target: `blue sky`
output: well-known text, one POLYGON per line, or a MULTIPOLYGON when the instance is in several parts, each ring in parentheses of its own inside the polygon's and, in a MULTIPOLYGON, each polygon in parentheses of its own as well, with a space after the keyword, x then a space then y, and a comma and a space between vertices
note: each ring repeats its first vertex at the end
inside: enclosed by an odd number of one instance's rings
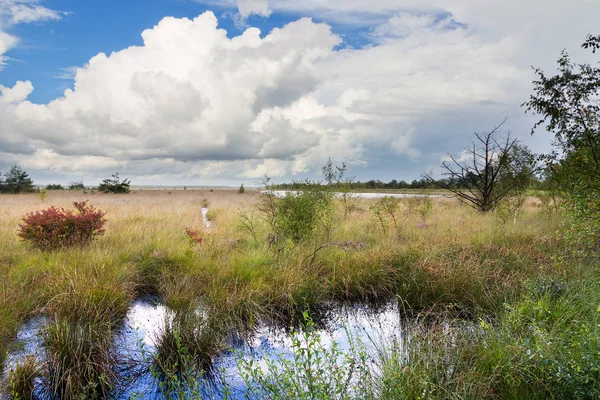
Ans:
POLYGON ((484 131, 508 116, 507 128, 537 152, 548 151, 550 138, 545 132, 529 135, 533 120, 519 107, 531 91, 532 65, 551 70, 562 47, 579 57, 591 58, 578 47, 588 33, 596 33, 600 2, 576 0, 568 4, 559 0, 491 0, 484 3, 474 0, 350 0, 346 1, 288 0, 87 0, 0 0, 0 172, 15 163, 24 166, 38 182, 82 180, 93 181, 117 170, 140 184, 250 184, 266 173, 281 181, 314 177, 327 158, 349 163, 350 173, 360 179, 414 179, 428 171, 435 171, 447 153, 458 154, 476 131, 484 131))
MULTIPOLYGON (((168 16, 193 18, 208 10, 214 11, 219 20, 219 27, 225 29, 230 37, 236 36, 242 33, 245 27, 236 22, 236 9, 228 4, 218 5, 182 0, 132 0, 122 1, 116 0, 92 1, 68 0, 48 0, 42 4, 50 9, 68 12, 60 21, 42 21, 30 24, 16 25, 8 31, 20 38, 21 44, 6 54, 16 61, 9 63, 0 75, 0 84, 8 86, 19 80, 30 80, 35 83, 36 89, 29 98, 34 103, 46 103, 62 95, 65 89, 74 87, 72 79, 67 79, 70 67, 83 65, 92 57, 100 52, 110 53, 134 45, 142 45, 141 31, 157 24, 163 17, 168 16)), ((280 27, 306 14, 298 12, 284 13, 275 12, 268 17, 252 15, 244 23, 249 26, 257 26, 265 35, 275 27, 280 27)), ((337 23, 332 23, 334 30, 346 39, 339 47, 360 47, 370 45, 372 41, 364 34, 370 30, 368 26, 349 26, 337 23)), ((317 17, 312 17, 317 21, 323 21, 317 17)))
MULTIPOLYGON (((57 0, 44 2, 45 7, 70 12, 59 21, 45 21, 14 26, 9 31, 20 38, 22 44, 10 51, 7 55, 19 61, 9 63, 0 75, 0 84, 7 86, 19 80, 30 80, 35 82, 36 90, 30 97, 31 102, 46 103, 55 98, 61 96, 65 89, 73 86, 72 80, 58 78, 66 73, 69 67, 83 65, 92 57, 100 52, 108 53, 134 45, 142 45, 141 31, 156 25, 164 16, 187 17, 192 18, 209 9, 206 5, 180 0, 106 0, 100 1, 57 0)), ((220 17, 220 25, 233 35, 241 33, 231 18, 222 18, 232 9, 213 8, 220 17)), ((261 24, 268 25, 263 18, 256 18, 261 24)))

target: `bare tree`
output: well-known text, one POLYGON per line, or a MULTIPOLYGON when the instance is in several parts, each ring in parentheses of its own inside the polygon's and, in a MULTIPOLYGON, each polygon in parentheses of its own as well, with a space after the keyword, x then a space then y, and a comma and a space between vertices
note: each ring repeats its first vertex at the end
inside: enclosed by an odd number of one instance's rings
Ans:
POLYGON ((494 210, 503 199, 514 194, 522 189, 530 182, 535 170, 535 158, 527 148, 518 144, 518 140, 511 137, 510 132, 503 136, 498 132, 506 121, 506 119, 488 133, 475 133, 475 138, 470 147, 466 148, 461 157, 456 157, 448 154, 449 159, 442 163, 442 176, 446 179, 436 180, 429 174, 424 175, 424 178, 439 187, 450 191, 464 203, 482 212, 494 210))

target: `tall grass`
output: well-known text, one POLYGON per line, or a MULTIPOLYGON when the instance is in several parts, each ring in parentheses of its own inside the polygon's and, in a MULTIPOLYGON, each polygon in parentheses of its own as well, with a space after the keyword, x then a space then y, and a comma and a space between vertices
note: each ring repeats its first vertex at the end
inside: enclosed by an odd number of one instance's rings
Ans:
POLYGON ((515 224, 503 224, 492 215, 481 215, 447 199, 436 199, 426 213, 408 201, 399 203, 394 223, 382 230, 369 201, 360 201, 348 215, 339 203, 333 226, 327 233, 329 245, 315 251, 318 236, 281 246, 278 255, 273 254, 268 227, 255 211, 257 193, 248 190, 242 197, 236 191, 220 192, 186 190, 168 193, 160 191, 135 191, 126 197, 68 192, 49 192, 45 204, 61 207, 90 198, 90 202, 107 213, 106 235, 87 247, 44 252, 31 248, 17 239, 16 229, 22 216, 43 206, 36 195, 0 196, 0 359, 21 323, 40 312, 53 320, 46 333, 46 347, 52 363, 52 385, 58 393, 76 393, 91 381, 98 393, 106 393, 115 383, 111 340, 124 318, 130 301, 147 292, 161 296, 169 307, 182 311, 203 303, 214 317, 197 320, 187 312, 164 332, 161 358, 166 365, 182 364, 182 360, 168 360, 176 348, 184 348, 194 358, 209 360, 220 350, 223 331, 250 329, 258 319, 274 319, 286 325, 306 308, 334 300, 374 301, 400 297, 405 310, 415 313, 434 309, 462 318, 502 318, 507 305, 519 304, 537 279, 570 280, 572 260, 563 261, 567 245, 557 232, 561 227, 561 216, 541 212, 540 201, 529 199, 515 224), (203 224, 201 207, 209 203, 214 223, 209 230, 203 224), (187 227, 198 231, 203 243, 191 243, 185 233, 187 227), (219 327, 207 336, 201 326, 219 327), (241 224, 239 211, 248 211, 246 220, 241 224))
POLYGON ((116 386, 118 379, 118 375, 115 370, 117 362, 113 346, 113 333, 111 325, 106 322, 96 320, 74 321, 59 318, 50 322, 44 333, 44 346, 46 351, 47 377, 46 389, 51 398, 71 399, 90 398, 106 398, 116 386))
POLYGON ((35 398, 36 382, 42 375, 42 369, 39 360, 34 356, 27 356, 15 365, 13 369, 9 371, 8 382, 8 392, 11 398, 25 400, 35 398))

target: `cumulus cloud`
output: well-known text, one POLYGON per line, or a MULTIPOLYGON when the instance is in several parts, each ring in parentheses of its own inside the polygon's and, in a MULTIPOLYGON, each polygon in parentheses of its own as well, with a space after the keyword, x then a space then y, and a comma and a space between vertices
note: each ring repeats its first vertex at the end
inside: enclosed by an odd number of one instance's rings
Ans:
POLYGON ((470 140, 473 131, 482 131, 511 115, 510 128, 527 141, 531 122, 522 116, 520 106, 531 90, 530 66, 551 63, 561 47, 576 47, 595 22, 590 16, 600 11, 600 5, 584 5, 577 12, 559 2, 490 1, 484 6, 472 0, 388 0, 329 2, 310 0, 234 1, 242 17, 280 12, 306 13, 339 22, 371 24, 366 34, 372 43, 362 48, 337 48, 342 39, 327 25, 303 18, 262 35, 257 28, 247 28, 241 35, 230 38, 217 24, 216 16, 209 11, 193 19, 169 17, 142 33, 143 45, 94 56, 86 65, 66 70, 74 80, 74 89, 47 104, 34 104, 26 100, 34 87, 28 82, 20 82, 11 88, 0 88, 0 154, 27 167, 73 174, 98 174, 118 170, 151 181, 166 179, 255 179, 267 174, 285 179, 317 170, 328 157, 360 167, 373 165, 396 171, 395 179, 411 179, 438 165, 442 153, 455 153, 470 140), (563 17, 572 22, 572 29, 565 34, 563 17), (535 4, 546 10, 543 18, 536 16, 535 4), (558 38, 554 44, 538 38, 558 38))
POLYGON ((30 81, 19 81, 11 88, 5 87, 0 84, 0 101, 8 103, 18 103, 24 101, 33 91, 33 86, 30 81))
POLYGON ((271 159, 281 163, 281 171, 320 143, 327 131, 294 125, 294 115, 258 118, 267 110, 286 110, 315 89, 320 80, 320 74, 314 65, 315 61, 329 55, 340 39, 326 26, 304 18, 274 30, 262 39, 258 29, 250 28, 240 36, 228 39, 225 31, 217 28, 217 20, 213 13, 207 12, 194 19, 165 18, 156 26, 143 32, 144 46, 128 48, 109 55, 99 54, 91 59, 87 65, 76 70, 74 90, 67 90, 63 96, 43 106, 24 100, 31 90, 20 83, 13 88, 4 90, 1 100, 11 104, 9 112, 16 130, 23 134, 24 144, 45 150, 35 153, 37 157, 55 160, 59 157, 94 157, 98 160, 109 159, 119 162, 169 159, 179 162, 193 162, 251 160, 271 159))

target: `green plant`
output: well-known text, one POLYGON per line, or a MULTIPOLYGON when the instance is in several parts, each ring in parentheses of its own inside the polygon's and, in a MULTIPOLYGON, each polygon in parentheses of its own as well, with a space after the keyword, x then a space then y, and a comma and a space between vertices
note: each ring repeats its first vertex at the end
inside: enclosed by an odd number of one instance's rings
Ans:
POLYGON ((184 306, 169 313, 165 318, 164 327, 156 339, 157 352, 154 356, 153 366, 169 381, 169 376, 176 376, 184 379, 188 377, 198 377, 205 371, 211 369, 213 357, 224 347, 221 327, 222 321, 218 321, 215 316, 211 315, 205 310, 194 308, 194 304, 184 306))
POLYGON ((371 210, 377 219, 381 228, 384 233, 386 233, 389 225, 393 224, 394 229, 398 227, 400 200, 399 198, 391 196, 386 196, 380 198, 371 205, 371 210))
POLYGON ((526 197, 523 195, 519 195, 503 199, 498 205, 494 212, 497 218, 504 224, 506 224, 508 220, 512 219, 514 224, 516 224, 518 214, 521 209, 526 201, 526 197))
POLYGON ((45 189, 48 190, 64 190, 63 186, 59 184, 48 184, 45 189))
POLYGON ((543 190, 536 193, 541 202, 544 212, 550 215, 555 215, 561 213, 563 200, 557 190, 543 190))
POLYGON ((106 398, 115 387, 119 378, 114 368, 118 363, 113 347, 113 330, 110 323, 97 320, 86 319, 81 321, 69 320, 59 317, 53 319, 46 328, 43 335, 47 361, 47 383, 46 388, 50 398, 72 399, 87 398, 106 398))
MULTIPOLYGON (((567 52, 563 50, 558 60, 558 75, 548 76, 539 67, 534 70, 537 78, 533 83, 533 93, 528 101, 523 104, 527 112, 532 112, 541 117, 532 129, 532 134, 540 125, 555 135, 554 145, 559 149, 545 157, 553 178, 565 200, 565 209, 572 222, 569 234, 570 238, 579 244, 597 250, 600 243, 600 209, 598 201, 600 197, 600 184, 598 178, 600 174, 600 106, 597 101, 600 90, 600 67, 588 63, 576 64, 570 58, 567 52)), ((582 46, 595 52, 600 46, 600 36, 589 35, 582 46)))
POLYGON ((69 190, 81 190, 85 189, 85 187, 82 181, 73 181, 75 182, 71 182, 69 186, 69 190))
POLYGON ((36 356, 26 356, 22 361, 18 362, 14 369, 11 369, 8 376, 9 392, 12 399, 22 399, 20 400, 34 399, 34 393, 36 380, 42 377, 42 368, 36 356))
POLYGON ((250 399, 368 399, 372 398, 367 352, 362 343, 347 332, 351 345, 349 352, 344 352, 334 340, 330 349, 323 343, 319 334, 315 330, 314 323, 306 310, 303 314, 303 330, 292 332, 291 358, 280 354, 265 354, 261 360, 238 357, 238 369, 243 378, 247 388, 246 397, 250 399))
POLYGON ((43 203, 47 198, 48 194, 48 191, 45 189, 42 189, 39 194, 40 195, 40 199, 43 203))
POLYGON ((333 194, 327 188, 315 183, 307 184, 306 188, 300 191, 293 193, 289 192, 282 198, 276 202, 276 212, 275 221, 277 232, 277 237, 281 237, 289 239, 295 243, 313 236, 321 223, 324 222, 327 213, 332 212, 332 206, 333 194))
POLYGON ((104 179, 98 187, 98 191, 105 193, 129 193, 130 189, 130 181, 127 179, 120 179, 118 173, 114 173, 111 178, 104 179))
POLYGON ((11 168, 9 172, 4 174, 5 180, 0 179, 0 193, 12 193, 14 194, 31 192, 35 191, 32 181, 27 172, 20 167, 16 165, 11 168))
POLYGON ((242 183, 238 190, 238 193, 243 194, 245 191, 244 184, 242 183))
POLYGON ((157 383, 159 392, 167 399, 202 398, 199 382, 204 373, 195 360, 193 356, 184 345, 178 331, 173 331, 170 335, 173 340, 174 348, 169 349, 177 355, 177 360, 173 363, 169 360, 162 360, 159 356, 155 356, 153 363, 151 360, 150 371, 151 375, 157 383))

